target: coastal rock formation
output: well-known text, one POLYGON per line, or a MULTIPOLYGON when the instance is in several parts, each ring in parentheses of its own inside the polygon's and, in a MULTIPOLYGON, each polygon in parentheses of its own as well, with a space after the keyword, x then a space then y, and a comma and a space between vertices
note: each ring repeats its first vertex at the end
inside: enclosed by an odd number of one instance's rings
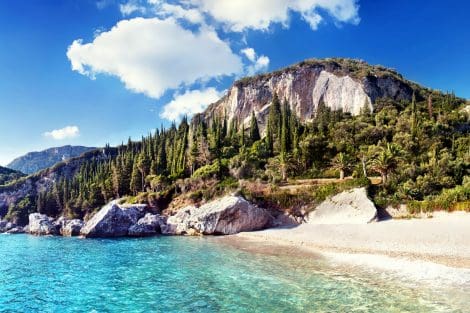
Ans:
POLYGON ((16 227, 16 225, 15 224, 4 220, 0 220, 0 233, 4 233, 16 227))
POLYGON ((229 124, 234 119, 240 124, 249 125, 251 115, 254 111, 261 131, 264 131, 269 110, 275 92, 281 101, 287 100, 293 112, 298 116, 301 121, 311 121, 320 105, 323 104, 329 108, 357 115, 366 107, 373 112, 375 101, 379 98, 389 98, 395 100, 410 100, 413 92, 412 83, 403 79, 396 71, 379 66, 371 66, 362 61, 347 59, 326 59, 322 60, 308 60, 274 72, 243 79, 235 82, 224 97, 209 107, 203 115, 207 117, 216 115, 227 116, 229 124))
POLYGON ((74 219, 70 220, 66 220, 65 222, 60 229, 60 234, 63 236, 69 236, 67 237, 75 236, 79 236, 80 232, 84 225, 84 222, 78 219, 74 219))
POLYGON ((145 216, 138 220, 136 224, 130 226, 128 230, 128 235, 136 237, 149 236, 157 234, 161 232, 161 227, 165 225, 166 221, 166 218, 160 215, 156 214, 147 213, 145 216))
POLYGON ((309 214, 307 218, 307 224, 365 224, 376 220, 377 214, 377 210, 374 204, 367 196, 367 192, 365 188, 357 188, 340 193, 324 201, 309 214))
POLYGON ((92 217, 84 226, 81 230, 80 234, 85 237, 119 237, 128 235, 128 231, 131 226, 137 223, 140 218, 144 216, 145 212, 145 205, 123 206, 119 206, 113 201, 105 206, 92 217))
POLYGON ((195 234, 214 235, 226 235, 246 231, 252 231, 262 229, 269 225, 272 220, 271 216, 267 211, 252 204, 240 197, 234 196, 227 196, 198 207, 190 206, 181 210, 175 215, 168 218, 166 226, 162 227, 162 234, 181 235, 191 235, 195 234))
POLYGON ((18 226, 14 227, 5 232, 7 234, 21 234, 26 232, 25 228, 21 226, 18 226))
POLYGON ((52 218, 40 213, 33 213, 29 215, 29 223, 28 225, 29 229, 29 233, 35 235, 56 235, 59 233, 57 225, 52 218))

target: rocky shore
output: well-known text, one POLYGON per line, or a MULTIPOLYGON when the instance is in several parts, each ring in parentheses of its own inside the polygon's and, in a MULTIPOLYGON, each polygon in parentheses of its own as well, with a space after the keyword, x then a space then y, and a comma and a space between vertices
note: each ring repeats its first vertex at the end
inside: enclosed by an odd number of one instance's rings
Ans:
POLYGON ((6 221, 0 221, 0 233, 14 234, 21 233, 27 233, 39 236, 49 235, 74 236, 81 236, 87 238, 112 237, 140 237, 158 235, 226 235, 233 234, 243 231, 251 231, 263 229, 272 226, 273 217, 264 209, 256 206, 239 196, 227 196, 197 207, 191 206, 180 209, 176 215, 168 217, 163 215, 152 213, 146 205, 120 205, 116 201, 112 201, 97 212, 87 221, 62 217, 56 219, 40 213, 33 213, 29 215, 29 223, 25 226, 16 225, 6 221))

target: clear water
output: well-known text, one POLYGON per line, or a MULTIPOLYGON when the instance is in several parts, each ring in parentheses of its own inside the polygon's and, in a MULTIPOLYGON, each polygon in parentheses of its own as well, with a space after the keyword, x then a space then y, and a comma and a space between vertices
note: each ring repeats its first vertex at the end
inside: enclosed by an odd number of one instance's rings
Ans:
POLYGON ((296 255, 285 257, 248 252, 223 245, 215 241, 201 238, 163 237, 139 239, 117 239, 87 240, 75 238, 49 237, 36 237, 24 235, 1 235, 0 240, 0 312, 244 312, 465 312, 467 307, 458 305, 469 301, 454 301, 452 294, 403 283, 387 277, 379 277, 362 272, 354 272, 328 264, 327 260, 310 258, 306 259, 296 255))

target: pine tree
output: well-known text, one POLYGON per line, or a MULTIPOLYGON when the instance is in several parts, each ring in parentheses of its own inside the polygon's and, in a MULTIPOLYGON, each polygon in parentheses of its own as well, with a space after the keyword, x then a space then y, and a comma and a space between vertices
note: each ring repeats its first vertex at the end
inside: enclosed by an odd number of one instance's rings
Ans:
POLYGON ((141 174, 138 168, 137 163, 138 162, 134 162, 134 164, 132 170, 131 178, 130 183, 130 189, 133 195, 136 195, 140 190, 141 192, 140 186, 141 188, 141 174))
POLYGON ((260 140, 260 135, 257 120, 254 111, 252 111, 250 126, 250 137, 251 143, 253 143, 259 140, 260 140))
POLYGON ((414 90, 412 95, 411 110, 411 124, 410 128, 412 137, 415 138, 417 134, 417 126, 418 122, 416 100, 415 94, 414 90))

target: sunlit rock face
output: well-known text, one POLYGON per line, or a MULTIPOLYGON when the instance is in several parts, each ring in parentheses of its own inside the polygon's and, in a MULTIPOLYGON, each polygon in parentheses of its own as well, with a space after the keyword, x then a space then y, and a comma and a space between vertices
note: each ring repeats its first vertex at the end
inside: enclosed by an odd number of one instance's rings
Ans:
POLYGON ((287 100, 292 110, 303 122, 312 120, 320 103, 334 110, 341 110, 357 116, 365 106, 373 112, 375 100, 379 98, 390 98, 394 100, 410 100, 412 95, 412 89, 409 83, 400 78, 396 72, 388 72, 380 67, 380 76, 370 71, 376 68, 359 61, 351 61, 354 66, 354 70, 343 64, 330 61, 316 61, 303 63, 279 71, 238 81, 229 89, 224 97, 209 107, 203 115, 207 117, 215 115, 226 116, 229 121, 235 119, 239 124, 243 124, 248 127, 252 112, 255 112, 261 132, 265 129, 266 120, 274 93, 276 93, 281 101, 287 100))

